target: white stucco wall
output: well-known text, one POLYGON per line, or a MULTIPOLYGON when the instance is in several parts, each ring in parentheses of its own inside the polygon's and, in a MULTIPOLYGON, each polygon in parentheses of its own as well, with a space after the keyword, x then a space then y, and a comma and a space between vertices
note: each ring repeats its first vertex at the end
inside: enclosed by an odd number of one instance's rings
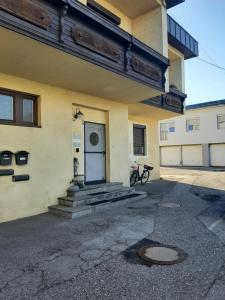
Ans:
POLYGON ((175 121, 175 133, 168 133, 168 140, 159 142, 160 146, 175 145, 200 144, 223 143, 225 143, 225 129, 217 129, 217 115, 221 114, 225 114, 225 105, 219 105, 221 106, 216 106, 204 108, 195 109, 191 110, 186 110, 184 115, 174 118, 161 121, 160 123, 165 123, 169 121, 175 121), (190 118, 200 118, 200 130, 192 132, 186 132, 186 120, 190 118))

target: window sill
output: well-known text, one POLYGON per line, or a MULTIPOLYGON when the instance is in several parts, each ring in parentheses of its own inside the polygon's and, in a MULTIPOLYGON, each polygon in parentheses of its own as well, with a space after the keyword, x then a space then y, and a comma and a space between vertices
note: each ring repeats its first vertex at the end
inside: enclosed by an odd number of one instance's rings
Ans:
POLYGON ((10 123, 4 122, 0 122, 0 126, 3 125, 13 126, 20 127, 35 128, 42 128, 42 126, 40 125, 34 125, 20 124, 10 123))

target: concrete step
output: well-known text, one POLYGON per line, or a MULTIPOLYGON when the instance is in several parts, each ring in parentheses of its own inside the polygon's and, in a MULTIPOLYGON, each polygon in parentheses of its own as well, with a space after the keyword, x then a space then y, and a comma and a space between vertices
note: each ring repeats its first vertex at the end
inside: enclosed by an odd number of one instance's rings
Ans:
POLYGON ((101 200, 109 200, 113 198, 120 197, 126 195, 127 195, 134 192, 135 190, 134 188, 124 187, 123 186, 118 189, 113 190, 109 191, 105 191, 97 193, 92 193, 87 195, 92 196, 99 198, 97 199, 101 200))
POLYGON ((85 186, 85 188, 78 190, 74 190, 73 186, 70 187, 67 191, 67 196, 70 197, 78 198, 83 197, 86 195, 103 192, 112 191, 123 187, 122 183, 118 182, 114 182, 112 183, 106 183, 102 184, 90 185, 85 186))
POLYGON ((83 206, 92 202, 94 202, 98 201, 98 198, 96 197, 92 197, 86 196, 78 199, 71 197, 67 197, 67 196, 65 197, 59 197, 58 200, 59 205, 70 207, 79 207, 83 206))
POLYGON ((137 201, 146 198, 147 194, 148 193, 142 192, 136 192, 130 194, 126 196, 117 197, 109 200, 98 200, 97 202, 93 202, 88 205, 86 205, 79 207, 70 207, 66 206, 58 205, 49 206, 49 212, 55 214, 68 218, 72 219, 87 215, 93 214, 97 212, 103 211, 108 209, 123 205, 125 205, 128 203, 137 201))
POLYGON ((111 199, 123 196, 128 195, 134 192, 135 191, 134 188, 129 188, 123 187, 117 190, 109 191, 88 194, 78 198, 70 197, 62 197, 58 198, 59 204, 60 205, 62 205, 72 207, 78 207, 83 205, 87 205, 91 203, 103 200, 111 200, 111 199))
POLYGON ((70 219, 72 219, 87 215, 90 215, 92 212, 92 208, 88 206, 84 206, 77 208, 68 207, 60 205, 54 205, 48 207, 48 211, 53 214, 54 214, 70 219))

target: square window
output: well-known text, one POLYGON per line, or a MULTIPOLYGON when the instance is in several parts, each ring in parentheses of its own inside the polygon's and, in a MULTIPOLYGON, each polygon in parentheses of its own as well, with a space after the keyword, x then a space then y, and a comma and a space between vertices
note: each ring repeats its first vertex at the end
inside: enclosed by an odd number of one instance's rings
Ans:
POLYGON ((168 128, 169 126, 169 133, 174 133, 175 131, 175 122, 170 122, 168 128))
POLYGON ((160 126, 160 139, 161 141, 165 141, 168 140, 168 123, 161 123, 160 126))
POLYGON ((175 122, 173 121, 166 123, 161 123, 160 126, 160 139, 161 141, 165 141, 168 140, 168 134, 173 133, 175 133, 175 122))
POLYGON ((199 118, 193 118, 195 119, 190 119, 186 120, 186 131, 188 132, 199 131, 200 126, 200 122, 199 118))
POLYGON ((12 121, 13 119, 13 110, 14 112, 13 105, 13 96, 8 95, 0 94, 0 118, 1 120, 12 121))
POLYGON ((0 124, 10 125, 25 126, 33 127, 37 126, 38 114, 38 100, 36 96, 26 94, 13 91, 3 90, 3 88, 0 92, 0 124))
POLYGON ((34 114, 34 103, 33 103, 34 101, 30 99, 25 99, 24 97, 23 102, 23 120, 24 122, 28 122, 32 123, 34 120, 33 116, 34 114))
POLYGON ((223 115, 217 115, 217 128, 220 129, 225 129, 225 114, 221 114, 223 115))

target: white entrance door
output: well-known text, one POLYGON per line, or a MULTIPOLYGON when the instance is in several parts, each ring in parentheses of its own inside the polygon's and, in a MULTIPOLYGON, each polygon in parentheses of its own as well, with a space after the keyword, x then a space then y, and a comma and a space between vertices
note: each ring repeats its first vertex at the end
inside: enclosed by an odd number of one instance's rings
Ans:
POLYGON ((97 183, 106 182, 106 160, 105 137, 105 124, 100 124, 88 122, 85 122, 85 143, 84 147, 85 163, 85 184, 97 183))

